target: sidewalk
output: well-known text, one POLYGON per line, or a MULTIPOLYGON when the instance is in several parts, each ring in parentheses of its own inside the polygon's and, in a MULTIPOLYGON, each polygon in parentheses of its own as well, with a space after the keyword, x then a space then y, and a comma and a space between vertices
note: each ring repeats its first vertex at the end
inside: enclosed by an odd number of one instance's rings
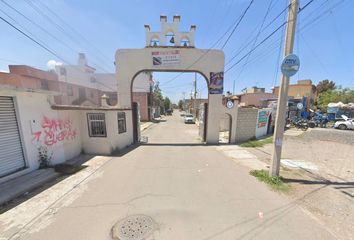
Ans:
POLYGON ((0 205, 2 205, 13 199, 29 192, 38 187, 55 179, 62 174, 56 172, 51 168, 45 169, 36 170, 27 174, 20 176, 0 184, 0 205))
POLYGON ((154 124, 151 122, 141 122, 140 125, 140 131, 142 132, 147 129, 152 125, 154 124))

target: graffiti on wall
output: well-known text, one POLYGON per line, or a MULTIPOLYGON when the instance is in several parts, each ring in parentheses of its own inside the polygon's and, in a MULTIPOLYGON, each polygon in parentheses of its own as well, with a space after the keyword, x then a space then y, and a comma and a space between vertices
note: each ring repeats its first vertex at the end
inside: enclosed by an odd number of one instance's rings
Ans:
POLYGON ((62 142, 68 140, 72 140, 76 138, 78 134, 76 130, 73 125, 72 120, 68 119, 62 120, 64 119, 57 119, 51 118, 44 116, 38 129, 33 132, 33 143, 41 143, 47 146, 52 146, 57 143, 62 142))

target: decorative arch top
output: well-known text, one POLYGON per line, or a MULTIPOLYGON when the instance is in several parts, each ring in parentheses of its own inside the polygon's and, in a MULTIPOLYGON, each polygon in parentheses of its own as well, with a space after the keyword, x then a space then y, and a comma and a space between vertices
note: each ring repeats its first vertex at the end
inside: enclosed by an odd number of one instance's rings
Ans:
POLYGON ((179 32, 179 26, 181 17, 178 15, 173 16, 173 22, 169 23, 167 21, 167 16, 161 14, 160 18, 161 30, 160 32, 151 32, 149 25, 145 25, 146 35, 146 47, 151 47, 158 46, 155 44, 151 44, 154 39, 159 39, 159 46, 186 47, 195 47, 195 41, 194 41, 196 26, 192 24, 189 32, 179 32), (167 38, 165 36, 170 33, 173 33, 173 37, 167 38))

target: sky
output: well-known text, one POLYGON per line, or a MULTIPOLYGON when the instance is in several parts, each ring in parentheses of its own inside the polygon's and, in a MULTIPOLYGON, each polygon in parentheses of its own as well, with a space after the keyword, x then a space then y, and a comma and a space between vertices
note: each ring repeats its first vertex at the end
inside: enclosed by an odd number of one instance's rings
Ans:
MULTIPOLYGON (((93 0, 89 1, 79 0, 0 0, 0 16, 28 34, 39 42, 51 49, 53 53, 48 52, 31 41, 4 22, 0 20, 0 71, 7 71, 10 64, 24 64, 46 70, 48 60, 73 64, 77 62, 77 52, 85 52, 89 63, 102 73, 114 72, 114 56, 117 49, 128 48, 145 48, 145 33, 144 24, 149 24, 152 31, 160 31, 159 15, 166 14, 170 22, 175 14, 181 15, 180 31, 188 31, 192 23, 197 26, 195 44, 197 48, 208 49, 212 46, 216 49, 221 49, 231 31, 251 0, 119 0, 93 0), (221 38, 220 42, 215 45, 216 41, 221 38), (27 19, 19 14, 23 14, 27 19)), ((351 31, 354 20, 354 0, 300 0, 300 7, 304 7, 307 3, 311 2, 298 16, 294 53, 299 56, 301 64, 299 72, 291 78, 291 84, 301 79, 311 79, 315 84, 324 79, 334 80, 337 85, 354 89, 354 31, 351 31)), ((276 21, 271 21, 282 12, 288 4, 289 0, 255 0, 223 49, 226 63, 233 59, 224 69, 227 70, 236 63, 224 76, 224 91, 240 93, 242 89, 253 86, 264 87, 269 92, 274 85, 279 85, 280 73, 279 67, 283 56, 282 51, 284 28, 282 28, 266 41, 249 54, 250 50, 257 45, 284 22, 286 18, 286 11, 276 21)), ((193 90, 194 73, 185 73, 171 81, 179 73, 154 73, 154 81, 159 81, 164 95, 176 102, 183 97, 183 92, 187 98, 193 90)), ((198 97, 207 97, 206 83, 202 76, 197 76, 197 87, 198 97)))

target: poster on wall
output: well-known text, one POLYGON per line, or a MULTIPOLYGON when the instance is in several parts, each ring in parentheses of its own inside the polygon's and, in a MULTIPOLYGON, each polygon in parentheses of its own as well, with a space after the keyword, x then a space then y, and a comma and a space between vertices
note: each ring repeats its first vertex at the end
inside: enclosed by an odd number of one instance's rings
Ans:
POLYGON ((168 51, 154 51, 150 54, 152 54, 152 59, 154 67, 155 66, 168 66, 179 65, 180 63, 180 51, 178 50, 172 50, 168 51))
POLYGON ((210 81, 209 90, 209 94, 222 94, 223 92, 223 80, 224 72, 220 72, 214 73, 216 72, 210 72, 210 81))
POLYGON ((265 127, 267 126, 268 118, 268 112, 264 110, 265 111, 259 111, 258 114, 258 118, 257 127, 260 128, 265 127))

